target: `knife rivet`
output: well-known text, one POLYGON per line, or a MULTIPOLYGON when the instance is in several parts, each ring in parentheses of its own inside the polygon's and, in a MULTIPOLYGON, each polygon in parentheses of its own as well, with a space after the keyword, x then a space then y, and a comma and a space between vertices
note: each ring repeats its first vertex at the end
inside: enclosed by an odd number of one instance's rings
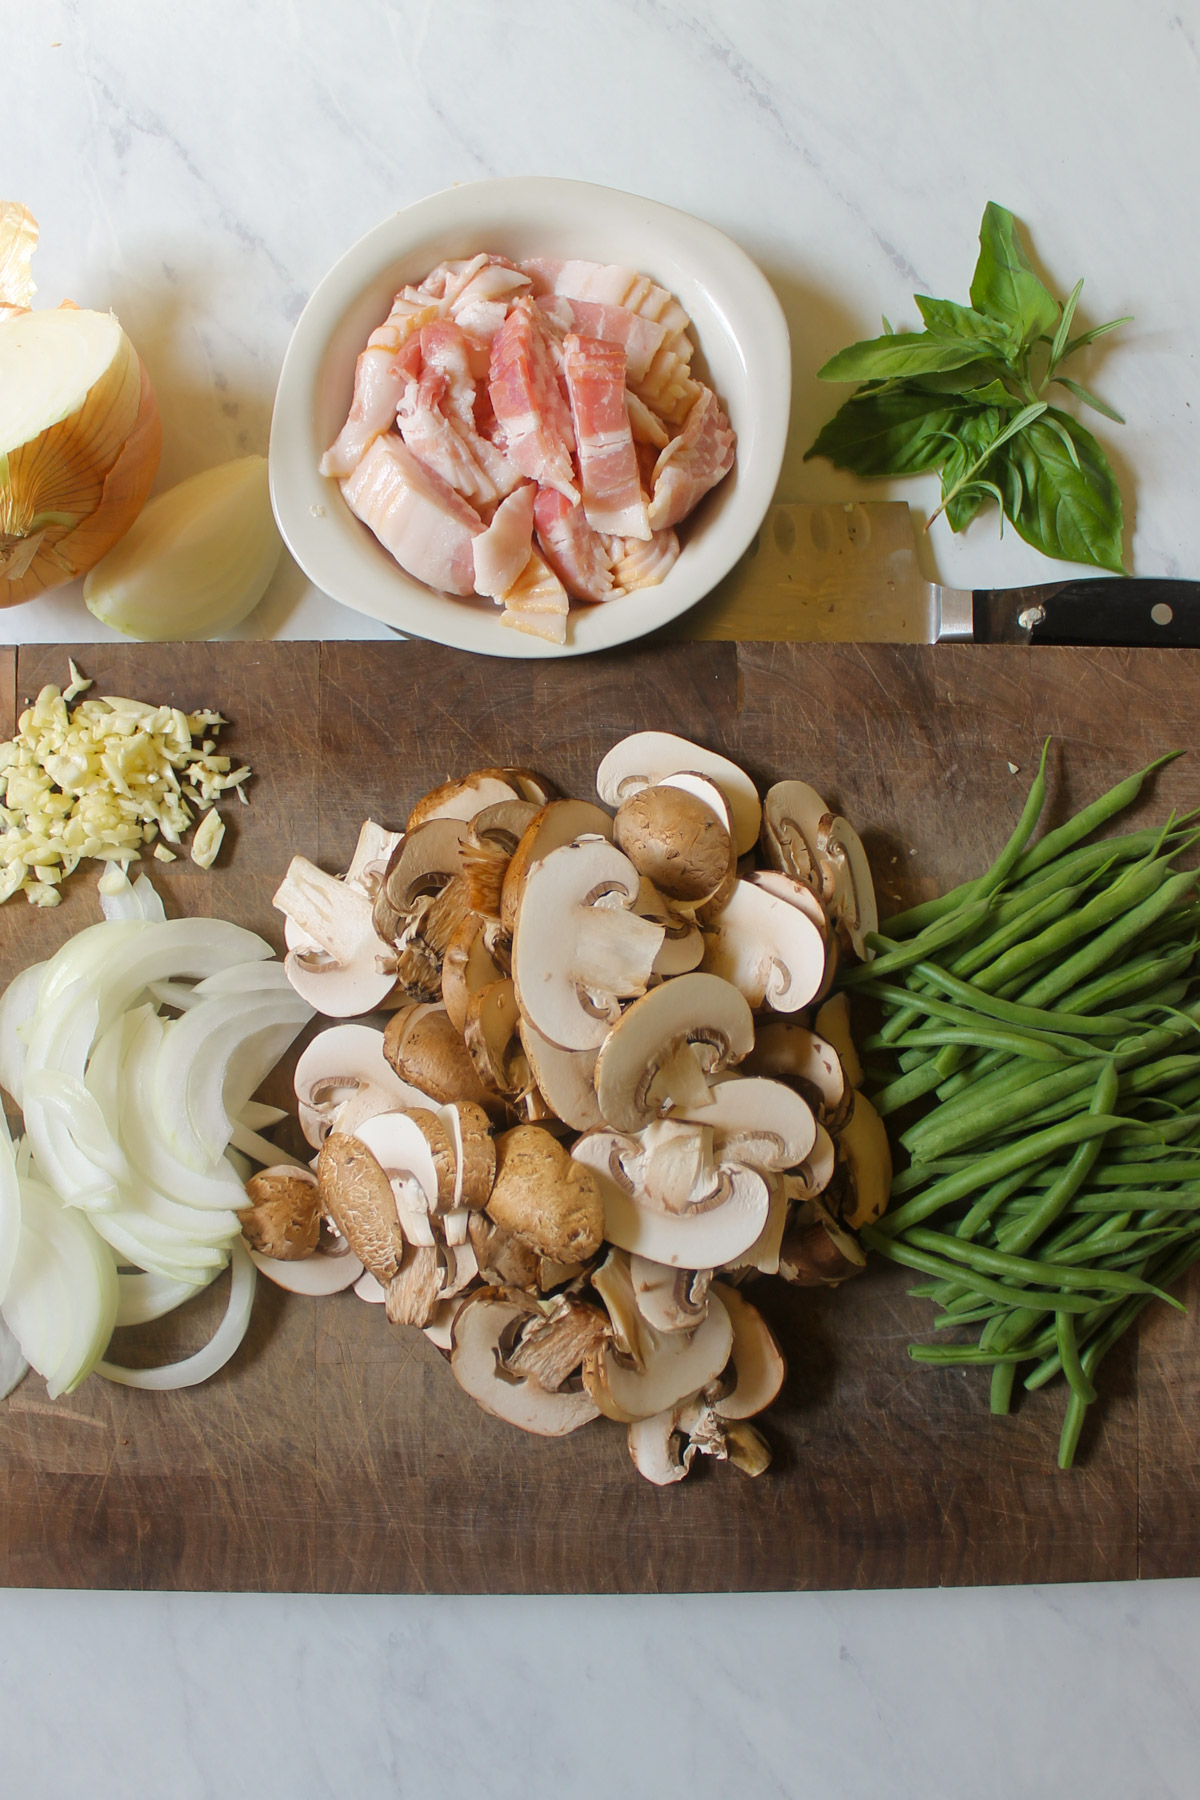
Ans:
POLYGON ((1173 620, 1173 610, 1170 605, 1163 601, 1152 606, 1150 614, 1152 620, 1157 626, 1168 626, 1173 620))
POLYGON ((1031 631, 1045 620, 1045 609, 1040 605, 1035 605, 1022 610, 1018 615, 1018 625, 1023 629, 1031 631))

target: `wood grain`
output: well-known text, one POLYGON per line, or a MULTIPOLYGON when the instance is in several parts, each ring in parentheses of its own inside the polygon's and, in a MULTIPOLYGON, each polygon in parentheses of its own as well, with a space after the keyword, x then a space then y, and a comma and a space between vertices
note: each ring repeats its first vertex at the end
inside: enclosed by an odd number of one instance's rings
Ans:
MULTIPOLYGON (((527 1437, 479 1413, 426 1341, 349 1296, 309 1303, 261 1285, 251 1335, 231 1365, 205 1387, 161 1396, 90 1382, 54 1404, 33 1377, 0 1407, 0 1580, 19 1585, 356 1591, 608 1592, 991 1583, 1192 1574, 1200 1567, 1200 1325, 1157 1307, 1104 1367, 1104 1396, 1074 1475, 1054 1469, 1061 1394, 1045 1389, 1004 1420, 990 1419, 983 1375, 916 1368, 904 1352, 930 1316, 899 1269, 876 1270, 837 1293, 811 1293, 760 1280, 753 1290, 789 1357, 787 1387, 765 1422, 777 1460, 758 1483, 711 1464, 675 1489, 655 1490, 634 1474, 620 1428, 599 1423, 559 1443, 527 1437)), ((997 851, 1021 808, 1044 734, 1054 734, 1051 814, 1059 816, 1153 754, 1190 740, 1200 716, 1200 658, 1186 653, 671 643, 558 665, 483 661, 412 641, 407 644, 100 646, 75 652, 102 691, 220 706, 231 720, 227 744, 257 770, 251 801, 208 877, 183 862, 153 872, 171 910, 225 913, 281 942, 270 896, 294 850, 342 867, 365 815, 399 826, 416 796, 451 773, 482 763, 524 762, 586 796, 600 753, 627 730, 670 728, 741 759, 762 782, 800 773, 863 829, 886 907, 905 904, 969 873, 997 851)), ((57 913, 14 903, 0 910, 0 982, 95 916, 94 883, 77 875, 57 913)), ((122 1337, 114 1354, 151 1363, 203 1342, 222 1306, 224 1283, 181 1315, 122 1337)), ((0 651, 0 709, 65 675, 60 649, 0 651)), ((1200 804, 1200 777, 1183 760, 1162 773, 1141 811, 1147 818, 1200 804)))

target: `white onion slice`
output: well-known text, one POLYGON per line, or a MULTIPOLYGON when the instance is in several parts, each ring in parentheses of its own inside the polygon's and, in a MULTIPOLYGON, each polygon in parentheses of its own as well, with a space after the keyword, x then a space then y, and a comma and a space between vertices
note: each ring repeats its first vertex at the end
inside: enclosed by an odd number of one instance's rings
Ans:
POLYGON ((288 992, 290 988, 284 965, 277 961, 261 961, 239 964, 220 970, 196 983, 196 992, 203 998, 239 995, 252 991, 271 991, 288 992))
POLYGON ((27 1055, 27 1041, 21 1030, 34 1017, 45 963, 35 963, 19 973, 8 986, 0 1000, 0 1086, 7 1091, 18 1105, 22 1104, 23 1072, 27 1055))
POLYGON ((231 1142, 233 1147, 264 1167, 275 1165, 307 1169, 307 1163, 282 1149, 236 1120, 232 1127, 231 1142))
POLYGON ((116 1327, 134 1326, 151 1322, 165 1315, 201 1292, 207 1283, 194 1284, 170 1279, 151 1273, 138 1271, 118 1273, 119 1299, 116 1327))
POLYGON ((226 1313, 214 1336, 202 1350, 177 1363, 149 1369, 130 1369, 102 1360, 96 1364, 96 1372, 118 1384, 162 1391, 195 1385, 211 1377, 230 1360, 244 1339, 249 1326, 256 1279, 255 1265, 244 1245, 239 1240, 232 1248, 230 1293, 226 1313))
POLYGON ((21 1209, 16 1155, 3 1111, 0 1107, 0 1304, 4 1301, 18 1252, 21 1221, 21 1209))
POLYGON ((234 1117, 312 1015, 311 1008, 291 994, 269 997, 253 992, 245 996, 212 998, 164 1026, 160 1051, 155 1059, 151 1091, 158 1123, 176 1157, 195 1170, 205 1170, 222 1155, 231 1137, 234 1117))
POLYGON ((236 1122, 255 1132, 262 1132, 281 1122, 288 1116, 286 1109, 253 1100, 246 1103, 239 1114, 236 1122))
POLYGON ((115 1258, 83 1214, 64 1208, 49 1188, 32 1180, 21 1183, 21 1233, 16 1262, 3 1307, 3 1318, 19 1340, 24 1357, 45 1377, 51 1400, 74 1390, 94 1367, 112 1335, 119 1295, 115 1258))
POLYGON ((122 1069, 120 1111, 124 1144, 131 1164, 151 1187, 175 1200, 197 1208, 236 1209, 242 1202, 242 1185, 233 1169, 222 1158, 199 1172, 178 1159, 161 1132, 151 1097, 154 1066, 161 1052, 164 1025, 150 1010, 137 1020, 122 1069))
POLYGON ((0 1317, 0 1400, 6 1398, 20 1382, 28 1371, 30 1366, 21 1351, 18 1339, 0 1317))

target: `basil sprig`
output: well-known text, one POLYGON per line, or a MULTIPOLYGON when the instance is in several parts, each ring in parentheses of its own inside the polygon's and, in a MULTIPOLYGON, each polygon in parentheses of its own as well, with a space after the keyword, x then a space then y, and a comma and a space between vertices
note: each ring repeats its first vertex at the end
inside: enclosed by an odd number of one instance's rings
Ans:
POLYGON ((819 370, 821 380, 861 383, 806 452, 862 476, 903 476, 939 469, 942 483, 941 506, 953 531, 961 531, 993 499, 1023 538, 1047 555, 1123 573, 1121 493, 1103 448, 1078 420, 1045 397, 1054 385, 1109 419, 1124 422, 1117 411, 1059 370, 1067 358, 1128 319, 1118 319, 1070 336, 1083 281, 1060 303, 1034 272, 1011 213, 991 202, 984 213, 969 305, 915 295, 924 331, 895 333, 885 318, 885 335, 842 350, 819 370))

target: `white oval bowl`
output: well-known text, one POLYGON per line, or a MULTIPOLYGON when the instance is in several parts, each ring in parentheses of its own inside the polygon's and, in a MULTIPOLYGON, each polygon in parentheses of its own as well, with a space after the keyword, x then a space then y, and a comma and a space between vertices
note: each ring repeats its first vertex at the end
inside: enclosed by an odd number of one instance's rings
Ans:
POLYGON ((272 420, 269 461, 272 502, 284 541, 310 580, 331 597, 404 633, 486 655, 537 658, 577 655, 621 645, 673 620, 709 593, 747 549, 771 501, 783 459, 790 406, 790 345, 782 308, 762 272, 740 248, 714 227, 671 207, 600 186, 548 177, 517 177, 470 183, 431 196, 386 219, 345 253, 315 290, 295 328, 282 368, 272 420), (407 574, 348 508, 335 481, 318 474, 319 459, 341 428, 350 407, 356 359, 402 285, 419 281, 442 260, 471 256, 483 250, 519 260, 536 255, 627 264, 677 295, 695 325, 698 359, 738 435, 735 467, 680 528, 681 554, 662 583, 601 604, 572 603, 565 645, 559 646, 503 626, 493 601, 456 598, 431 589, 407 574))

